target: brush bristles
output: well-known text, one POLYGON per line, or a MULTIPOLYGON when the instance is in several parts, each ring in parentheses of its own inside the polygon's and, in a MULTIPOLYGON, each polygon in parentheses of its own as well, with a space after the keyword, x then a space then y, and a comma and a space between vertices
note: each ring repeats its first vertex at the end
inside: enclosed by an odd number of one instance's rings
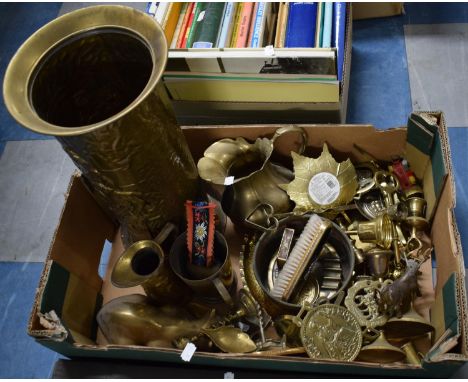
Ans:
POLYGON ((312 259, 313 254, 316 252, 318 244, 329 226, 319 215, 312 214, 304 228, 300 236, 292 250, 284 266, 280 272, 271 292, 272 296, 284 301, 288 301, 306 269, 312 259))

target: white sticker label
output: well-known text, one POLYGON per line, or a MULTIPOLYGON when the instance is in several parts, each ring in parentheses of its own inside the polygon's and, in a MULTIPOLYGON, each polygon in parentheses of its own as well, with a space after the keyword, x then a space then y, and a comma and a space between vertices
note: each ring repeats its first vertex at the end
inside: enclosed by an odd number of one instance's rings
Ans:
POLYGON ((193 343, 189 342, 185 347, 181 355, 182 360, 186 362, 190 362, 191 359, 196 350, 196 346, 193 343))
POLYGON ((232 185, 234 182, 234 176, 228 176, 230 177, 226 177, 224 181, 224 185, 229 186, 227 185, 232 185))
POLYGON ((274 56, 275 54, 275 53, 273 45, 269 45, 264 48, 264 54, 267 56, 274 56))
POLYGON ((205 11, 201 11, 199 14, 199 15, 197 19, 198 23, 199 22, 203 20, 205 15, 205 11))
POLYGON ((316 203, 320 205, 328 205, 334 202, 338 197, 340 193, 340 185, 338 179, 333 174, 326 172, 322 172, 313 176, 309 183, 308 191, 310 198, 316 203))
POLYGON ((235 379, 234 373, 232 372, 225 372, 224 375, 224 379, 235 379))

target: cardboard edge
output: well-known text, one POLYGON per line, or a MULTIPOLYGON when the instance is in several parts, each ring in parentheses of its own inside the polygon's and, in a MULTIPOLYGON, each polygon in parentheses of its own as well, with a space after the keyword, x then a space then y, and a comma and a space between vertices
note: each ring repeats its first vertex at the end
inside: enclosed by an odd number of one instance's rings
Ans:
POLYGON ((47 256, 44 262, 44 267, 42 271, 38 287, 37 287, 32 309, 29 316, 27 331, 28 335, 37 338, 43 338, 41 337, 50 338, 52 335, 52 331, 45 329, 33 329, 35 323, 39 324, 38 319, 39 321, 38 313, 46 283, 47 283, 48 278, 53 261, 51 259, 52 249, 54 245, 59 227, 60 226, 67 203, 71 188, 73 184, 81 175, 79 171, 75 170, 71 176, 65 194, 64 200, 65 200, 61 210, 57 225, 54 230, 48 250, 47 256))

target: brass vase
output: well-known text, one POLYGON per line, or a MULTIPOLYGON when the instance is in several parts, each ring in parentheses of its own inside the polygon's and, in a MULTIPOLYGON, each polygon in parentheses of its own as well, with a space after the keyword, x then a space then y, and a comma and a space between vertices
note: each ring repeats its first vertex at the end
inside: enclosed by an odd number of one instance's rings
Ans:
POLYGON ((184 201, 192 197, 196 187, 197 170, 184 136, 167 104, 158 91, 160 80, 166 65, 168 48, 163 30, 154 19, 143 13, 124 6, 105 5, 85 8, 57 18, 36 32, 19 48, 6 70, 3 89, 6 107, 18 123, 35 132, 55 136, 84 176, 87 186, 103 208, 122 225, 126 246, 138 240, 151 239, 167 221, 177 222, 184 217, 184 201))

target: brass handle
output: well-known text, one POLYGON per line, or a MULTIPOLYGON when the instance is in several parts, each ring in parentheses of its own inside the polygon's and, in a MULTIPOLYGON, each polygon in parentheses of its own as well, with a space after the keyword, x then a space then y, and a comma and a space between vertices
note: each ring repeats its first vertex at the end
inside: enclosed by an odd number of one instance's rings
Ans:
POLYGON ((233 302, 230 294, 226 288, 226 287, 219 278, 216 278, 211 280, 216 289, 223 299, 225 303, 229 305, 233 305, 233 302))
POLYGON ((287 133, 294 132, 299 133, 301 137, 301 146, 298 152, 298 154, 302 154, 303 153, 308 142, 308 135, 306 131, 302 127, 295 125, 290 125, 279 128, 275 131, 274 135, 271 140, 274 145, 275 140, 281 136, 287 133))

